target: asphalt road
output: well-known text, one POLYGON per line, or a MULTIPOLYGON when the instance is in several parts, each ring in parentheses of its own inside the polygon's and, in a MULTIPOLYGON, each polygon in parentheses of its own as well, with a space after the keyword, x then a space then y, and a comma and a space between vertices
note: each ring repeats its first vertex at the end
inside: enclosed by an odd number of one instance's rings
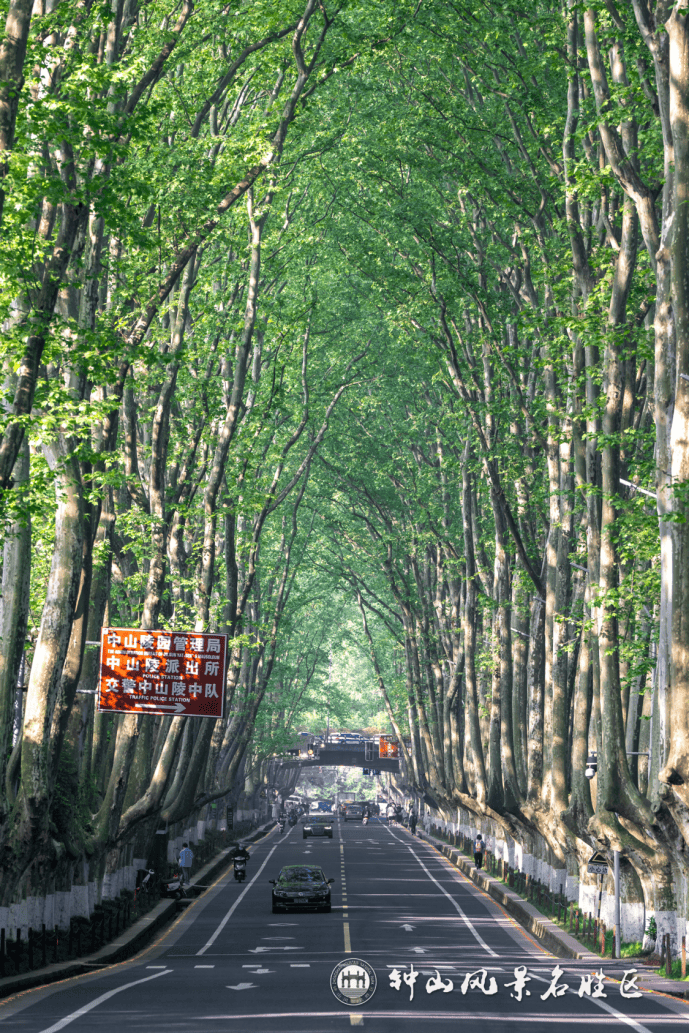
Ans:
POLYGON ((364 827, 361 823, 336 823, 334 839, 302 839, 301 826, 281 836, 275 832, 253 848, 246 884, 238 885, 229 871, 152 945, 130 962, 0 1001, 0 1033, 173 1033, 316 1033, 362 1026, 373 1033, 433 1033, 465 1027, 466 1033, 515 1030, 524 1033, 552 1033, 553 1024, 567 1026, 567 1033, 591 1033, 591 1024, 607 1032, 664 1033, 689 1021, 689 1005, 655 993, 628 1000, 620 994, 620 963, 602 962, 604 998, 578 994, 592 968, 582 963, 556 960, 510 919, 500 907, 453 868, 443 856, 402 829, 373 821, 364 827), (318 863, 334 881, 332 913, 271 913, 269 880, 287 863, 318 863), (368 1003, 352 1007, 339 1003, 329 987, 332 968, 353 956, 375 969, 378 987, 368 1003), (570 986, 561 996, 549 989, 557 965, 563 972, 558 983, 570 986), (530 978, 520 993, 514 985, 516 968, 530 978))

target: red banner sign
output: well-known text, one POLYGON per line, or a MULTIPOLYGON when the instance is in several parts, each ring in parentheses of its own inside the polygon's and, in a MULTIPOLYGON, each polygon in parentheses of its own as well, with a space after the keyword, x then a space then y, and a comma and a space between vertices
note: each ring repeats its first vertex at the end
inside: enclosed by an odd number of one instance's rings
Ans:
POLYGON ((102 628, 101 640, 98 710, 220 718, 223 714, 227 650, 227 635, 112 628, 102 628))

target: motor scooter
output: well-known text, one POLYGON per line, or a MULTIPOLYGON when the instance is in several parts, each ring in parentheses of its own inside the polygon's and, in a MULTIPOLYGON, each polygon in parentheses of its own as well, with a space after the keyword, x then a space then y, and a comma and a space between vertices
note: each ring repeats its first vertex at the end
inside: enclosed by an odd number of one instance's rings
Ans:
POLYGON ((174 870, 172 874, 169 878, 161 880, 161 896, 173 898, 178 900, 185 896, 184 891, 183 874, 179 868, 174 870))
POLYGON ((369 817, 366 815, 365 814, 362 820, 362 823, 364 826, 368 824, 369 817))
POLYGON ((245 858, 236 858, 234 861, 234 874, 235 880, 241 883, 246 879, 246 865, 247 863, 245 858))
POLYGON ((284 833, 284 832, 286 825, 286 821, 283 817, 278 820, 278 826, 280 834, 284 833))
POLYGON ((289 818, 289 823, 290 827, 292 827, 296 826, 298 822, 298 818, 296 814, 291 814, 289 818))
POLYGON ((152 881, 156 873, 154 869, 149 869, 141 868, 137 870, 136 889, 139 890, 145 885, 148 889, 152 885, 152 881))

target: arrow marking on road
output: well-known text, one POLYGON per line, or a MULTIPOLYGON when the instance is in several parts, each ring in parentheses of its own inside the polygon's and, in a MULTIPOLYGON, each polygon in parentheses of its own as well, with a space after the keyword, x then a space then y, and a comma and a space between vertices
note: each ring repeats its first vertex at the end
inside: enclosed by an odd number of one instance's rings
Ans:
POLYGON ((235 990, 244 990, 252 988, 258 988, 256 984, 248 983, 241 983, 236 985, 227 985, 227 988, 235 990))
POLYGON ((410 948, 410 950, 418 954, 425 954, 426 950, 423 948, 417 947, 413 947, 415 948, 410 948))
POLYGON ((305 948, 300 947, 288 946, 278 946, 264 947, 263 946, 248 950, 250 953, 262 953, 270 951, 278 951, 276 950, 289 951, 301 950, 305 948))
POLYGON ((402 929, 406 931, 411 931, 416 927, 410 924, 402 924, 402 929))

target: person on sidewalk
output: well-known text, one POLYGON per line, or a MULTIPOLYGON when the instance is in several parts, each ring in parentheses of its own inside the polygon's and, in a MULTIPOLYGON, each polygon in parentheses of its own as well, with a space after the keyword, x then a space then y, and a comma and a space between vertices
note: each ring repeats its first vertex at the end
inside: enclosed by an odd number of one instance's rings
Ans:
POLYGON ((417 815, 415 809, 412 807, 409 814, 409 829, 413 837, 416 833, 417 819, 417 815))
POLYGON ((476 868, 481 869, 483 866, 483 857, 485 849, 485 844, 480 833, 478 833, 474 845, 474 857, 476 868))
POLYGON ((183 847, 180 853, 179 862, 182 872, 182 884, 189 886, 194 855, 189 847, 188 843, 184 842, 183 847))

